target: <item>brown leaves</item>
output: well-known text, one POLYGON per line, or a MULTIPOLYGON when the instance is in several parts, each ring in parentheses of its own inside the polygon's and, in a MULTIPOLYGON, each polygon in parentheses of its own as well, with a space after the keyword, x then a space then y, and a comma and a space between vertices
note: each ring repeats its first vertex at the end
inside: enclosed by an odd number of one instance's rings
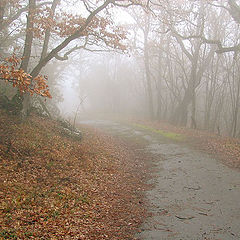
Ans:
POLYGON ((144 211, 143 206, 139 203, 140 197, 136 190, 142 188, 142 158, 137 159, 132 149, 123 143, 101 133, 88 129, 83 129, 84 137, 82 142, 73 142, 70 138, 61 137, 60 129, 56 122, 34 116, 24 123, 14 123, 12 119, 1 112, 0 125, 0 140, 6 135, 10 138, 12 143, 10 151, 6 153, 5 141, 0 142, 1 157, 0 166, 0 187, 1 191, 0 200, 0 235, 10 239, 41 239, 100 239, 134 239, 133 235, 142 218, 144 211))
MULTIPOLYGON (((52 33, 59 37, 64 38, 68 37, 72 35, 82 27, 86 22, 86 18, 80 15, 75 15, 63 12, 58 13, 53 16, 50 8, 46 8, 44 9, 37 9, 34 18, 34 29, 32 29, 36 38, 43 39, 45 33, 48 28, 52 33)), ((95 36, 97 41, 105 43, 107 46, 124 51, 126 50, 126 46, 123 42, 126 38, 127 32, 120 27, 115 26, 114 22, 112 20, 110 14, 103 17, 99 16, 95 16, 88 25, 86 29, 81 32, 81 37, 91 36, 95 36)))
POLYGON ((31 95, 36 94, 45 97, 52 98, 51 97, 47 83, 47 77, 44 77, 40 75, 33 79, 32 78, 30 74, 26 73, 23 69, 19 69, 18 67, 20 63, 21 59, 17 58, 14 54, 11 57, 4 59, 0 65, 0 79, 12 83, 13 87, 17 87, 21 93, 25 93, 27 92, 31 94, 31 95))

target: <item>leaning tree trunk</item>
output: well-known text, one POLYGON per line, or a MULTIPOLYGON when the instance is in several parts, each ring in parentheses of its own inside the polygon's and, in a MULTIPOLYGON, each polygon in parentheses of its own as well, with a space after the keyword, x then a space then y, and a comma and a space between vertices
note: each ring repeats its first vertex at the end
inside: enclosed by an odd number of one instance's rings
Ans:
POLYGON ((32 46, 33 38, 33 25, 34 11, 36 7, 36 0, 29 0, 29 9, 28 13, 26 31, 26 35, 24 49, 23 56, 23 60, 22 60, 20 68, 27 72, 30 59, 32 46))
MULTIPOLYGON (((41 60, 45 57, 46 57, 48 49, 49 42, 51 35, 51 29, 49 28, 47 28, 46 32, 45 30, 45 35, 42 51, 40 60, 41 60)), ((59 0, 53 0, 53 2, 51 8, 51 17, 53 18, 55 14, 56 8, 58 4, 61 1, 59 0)))
MULTIPOLYGON (((51 36, 51 29, 49 28, 47 28, 45 32, 45 36, 41 54, 40 61, 45 57, 46 57, 48 50, 49 41, 51 36)), ((60 1, 61 0, 53 0, 51 8, 51 17, 53 18, 55 14, 56 8, 60 1)), ((44 100, 43 102, 39 96, 37 99, 42 107, 51 119, 51 115, 45 103, 44 104, 44 100)))

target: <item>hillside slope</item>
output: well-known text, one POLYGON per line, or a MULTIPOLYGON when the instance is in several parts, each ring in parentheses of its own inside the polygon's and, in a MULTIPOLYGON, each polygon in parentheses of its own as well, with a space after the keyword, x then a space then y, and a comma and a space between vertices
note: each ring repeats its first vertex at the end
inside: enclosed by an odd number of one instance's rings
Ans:
POLYGON ((140 224, 145 213, 141 200, 140 192, 143 188, 144 172, 145 165, 141 160, 141 156, 137 156, 131 148, 123 143, 92 129, 82 129, 84 138, 81 142, 68 138, 62 134, 61 127, 57 122, 37 116, 32 116, 25 122, 21 123, 16 117, 7 115, 1 111, 0 116, 0 239, 134 239, 134 233, 140 224))

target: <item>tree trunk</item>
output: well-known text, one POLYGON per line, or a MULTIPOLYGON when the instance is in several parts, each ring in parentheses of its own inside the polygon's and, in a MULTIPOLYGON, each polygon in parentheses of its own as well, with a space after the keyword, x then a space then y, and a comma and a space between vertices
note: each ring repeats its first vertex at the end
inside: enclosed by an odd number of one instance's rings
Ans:
POLYGON ((197 48, 195 51, 195 55, 194 53, 193 60, 191 70, 190 84, 191 98, 191 102, 192 106, 191 111, 191 128, 197 129, 196 118, 196 86, 197 72, 197 68, 199 56, 200 47, 201 43, 197 43, 197 48))
MULTIPOLYGON (((40 60, 41 60, 45 57, 46 57, 48 49, 49 42, 51 34, 50 28, 47 28, 46 32, 45 30, 45 35, 42 51, 40 60)), ((51 7, 52 15, 52 17, 54 17, 56 8, 60 0, 54 0, 51 7)))
POLYGON ((29 0, 29 7, 27 20, 26 33, 25 43, 24 47, 23 56, 23 60, 22 60, 20 68, 27 72, 30 59, 32 46, 33 38, 33 30, 34 20, 33 22, 34 17, 34 13, 36 6, 36 0, 29 0))
POLYGON ((0 0, 0 31, 2 31, 4 20, 4 15, 6 4, 7 3, 6 0, 0 0))
POLYGON ((187 124, 188 107, 191 102, 191 90, 188 85, 188 87, 184 94, 184 96, 182 100, 177 106, 171 118, 171 123, 182 126, 186 126, 187 124))
POLYGON ((148 101, 149 115, 151 120, 155 119, 154 118, 153 100, 152 87, 150 72, 149 54, 148 43, 149 26, 150 22, 149 15, 147 15, 146 19, 146 23, 144 34, 144 58, 145 70, 147 85, 148 101))
POLYGON ((239 77, 238 81, 236 100, 234 107, 233 121, 232 128, 232 136, 235 137, 236 137, 237 126, 238 118, 239 106, 239 102, 240 86, 240 79, 239 77))
MULTIPOLYGON (((32 46, 33 40, 33 28, 34 12, 36 8, 36 0, 29 0, 27 23, 26 30, 26 35, 24 48, 23 55, 23 59, 21 63, 20 68, 27 72, 30 59, 32 46)), ((29 93, 26 93, 25 95, 24 93, 22 105, 23 106, 22 113, 22 117, 24 118, 28 115, 30 107, 30 97, 29 93)), ((18 95, 22 94, 18 92, 17 95, 18 95)))
MULTIPOLYGON (((160 120, 162 117, 162 102, 161 85, 162 76, 161 73, 162 67, 162 63, 161 59, 162 61, 161 51, 159 51, 158 54, 158 71, 157 88, 157 109, 156 118, 160 120)), ((163 42, 161 38, 161 40, 160 44, 161 43, 163 42)))

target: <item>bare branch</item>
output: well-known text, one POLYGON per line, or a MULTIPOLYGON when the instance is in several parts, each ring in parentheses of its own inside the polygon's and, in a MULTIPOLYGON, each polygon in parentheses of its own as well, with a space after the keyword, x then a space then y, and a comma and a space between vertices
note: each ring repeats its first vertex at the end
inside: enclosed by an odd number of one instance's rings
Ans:
POLYGON ((88 38, 87 39, 86 37, 85 42, 83 46, 76 46, 72 48, 63 55, 65 56, 59 56, 57 53, 55 56, 56 59, 62 61, 68 60, 68 56, 73 52, 77 50, 85 48, 87 44, 88 38))
POLYGON ((219 48, 216 51, 216 53, 234 52, 236 52, 240 51, 240 44, 234 45, 236 46, 227 47, 223 47, 221 41, 219 40, 212 40, 208 39, 205 37, 200 35, 196 35, 184 36, 176 32, 174 32, 177 36, 185 40, 196 39, 200 39, 205 43, 212 45, 215 45, 219 48))
POLYGON ((228 3, 230 7, 229 12, 235 21, 239 24, 240 24, 240 7, 236 2, 235 0, 228 0, 228 3))
POLYGON ((91 14, 92 12, 90 9, 90 8, 87 4, 85 0, 83 2, 83 3, 87 11, 91 14))
POLYGON ((220 5, 212 3, 209 2, 208 4, 212 6, 222 8, 228 11, 229 13, 230 9, 223 5, 220 5))
POLYGON ((181 39, 179 38, 182 38, 181 35, 174 30, 172 28, 172 32, 174 36, 179 44, 182 50, 191 62, 193 58, 193 57, 187 50, 184 45, 181 39))

